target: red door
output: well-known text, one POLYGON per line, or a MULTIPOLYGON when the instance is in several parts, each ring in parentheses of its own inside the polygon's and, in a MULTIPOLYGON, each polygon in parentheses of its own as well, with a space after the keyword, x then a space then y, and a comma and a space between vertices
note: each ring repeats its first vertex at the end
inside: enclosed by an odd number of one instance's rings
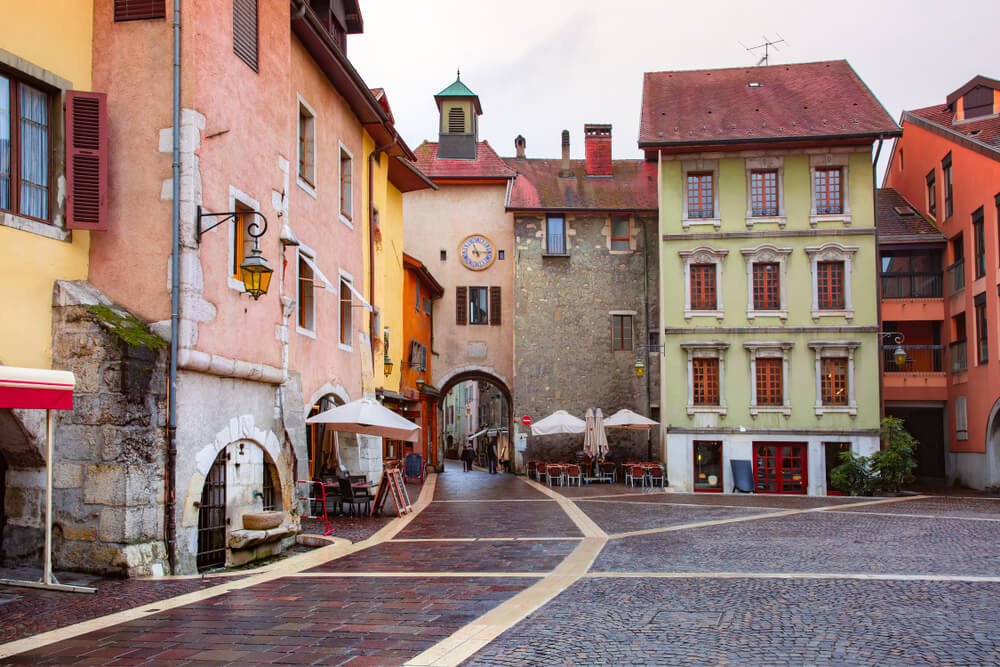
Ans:
POLYGON ((791 494, 807 494, 807 443, 754 442, 754 472, 756 493, 791 494))

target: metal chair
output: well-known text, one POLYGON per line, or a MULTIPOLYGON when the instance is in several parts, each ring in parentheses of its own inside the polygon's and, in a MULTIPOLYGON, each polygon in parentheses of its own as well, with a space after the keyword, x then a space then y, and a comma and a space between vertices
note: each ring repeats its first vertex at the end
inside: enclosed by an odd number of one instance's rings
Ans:
POLYGON ((565 486, 565 468, 560 465, 553 465, 551 464, 546 467, 546 473, 548 485, 550 488, 554 481, 558 481, 560 486, 565 486))
POLYGON ((650 483, 651 488, 659 485, 662 489, 665 485, 665 475, 662 467, 658 465, 647 467, 645 471, 650 483))
POLYGON ((537 480, 537 462, 533 460, 527 462, 527 476, 530 480, 533 478, 537 480))
POLYGON ((546 462, 542 461, 538 461, 536 464, 536 480, 540 483, 544 483, 547 476, 547 466, 546 462))
POLYGON ((582 482, 582 476, 580 466, 574 464, 570 464, 564 468, 564 473, 563 478, 568 486, 575 480, 577 487, 581 486, 582 482))
POLYGON ((630 465, 626 465, 623 469, 624 480, 626 484, 634 488, 637 479, 639 482, 640 486, 644 484, 645 471, 640 466, 630 465))
POLYGON ((602 480, 606 480, 610 483, 616 483, 616 467, 615 462, 605 461, 599 463, 599 474, 602 480))
POLYGON ((338 480, 341 498, 341 505, 348 505, 350 509, 350 515, 355 516, 354 507, 364 505, 366 508, 366 513, 370 513, 372 497, 365 491, 357 493, 349 479, 339 478, 338 480))

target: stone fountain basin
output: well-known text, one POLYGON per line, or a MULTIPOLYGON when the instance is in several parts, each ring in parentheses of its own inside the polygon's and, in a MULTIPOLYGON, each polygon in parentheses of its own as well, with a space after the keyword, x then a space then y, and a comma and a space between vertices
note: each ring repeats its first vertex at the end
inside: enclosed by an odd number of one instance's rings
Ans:
POLYGON ((243 527, 247 530, 267 530, 275 528, 283 523, 285 516, 285 512, 281 511, 267 511, 263 512, 245 513, 243 516, 243 527))

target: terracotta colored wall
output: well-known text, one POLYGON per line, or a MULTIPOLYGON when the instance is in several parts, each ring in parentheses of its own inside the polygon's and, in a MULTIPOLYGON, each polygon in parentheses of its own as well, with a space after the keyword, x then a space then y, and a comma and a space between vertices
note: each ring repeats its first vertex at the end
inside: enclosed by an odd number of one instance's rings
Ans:
MULTIPOLYGON (((433 375, 432 346, 432 316, 423 308, 423 299, 429 297, 426 287, 422 285, 419 277, 414 271, 405 270, 402 288, 402 313, 403 325, 401 334, 402 356, 398 359, 401 374, 400 393, 410 398, 420 399, 420 422, 423 428, 419 442, 414 444, 413 451, 422 455, 425 461, 435 462, 430 458, 434 452, 436 439, 436 411, 437 402, 428 396, 420 394, 417 385, 417 379, 421 378, 429 382, 433 375), (409 366, 410 348, 414 340, 428 347, 426 372, 409 366), (420 312, 416 309, 418 285, 420 289, 420 312)), ((433 302, 436 309, 439 300, 433 302)))

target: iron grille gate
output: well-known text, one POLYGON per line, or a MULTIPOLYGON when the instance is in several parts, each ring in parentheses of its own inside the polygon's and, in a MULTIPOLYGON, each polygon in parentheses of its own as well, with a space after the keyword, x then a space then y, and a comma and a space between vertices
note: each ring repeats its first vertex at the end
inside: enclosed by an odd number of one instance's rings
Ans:
POLYGON ((203 487, 199 512, 197 565, 200 570, 225 564, 226 556, 226 453, 224 449, 213 463, 203 487))

